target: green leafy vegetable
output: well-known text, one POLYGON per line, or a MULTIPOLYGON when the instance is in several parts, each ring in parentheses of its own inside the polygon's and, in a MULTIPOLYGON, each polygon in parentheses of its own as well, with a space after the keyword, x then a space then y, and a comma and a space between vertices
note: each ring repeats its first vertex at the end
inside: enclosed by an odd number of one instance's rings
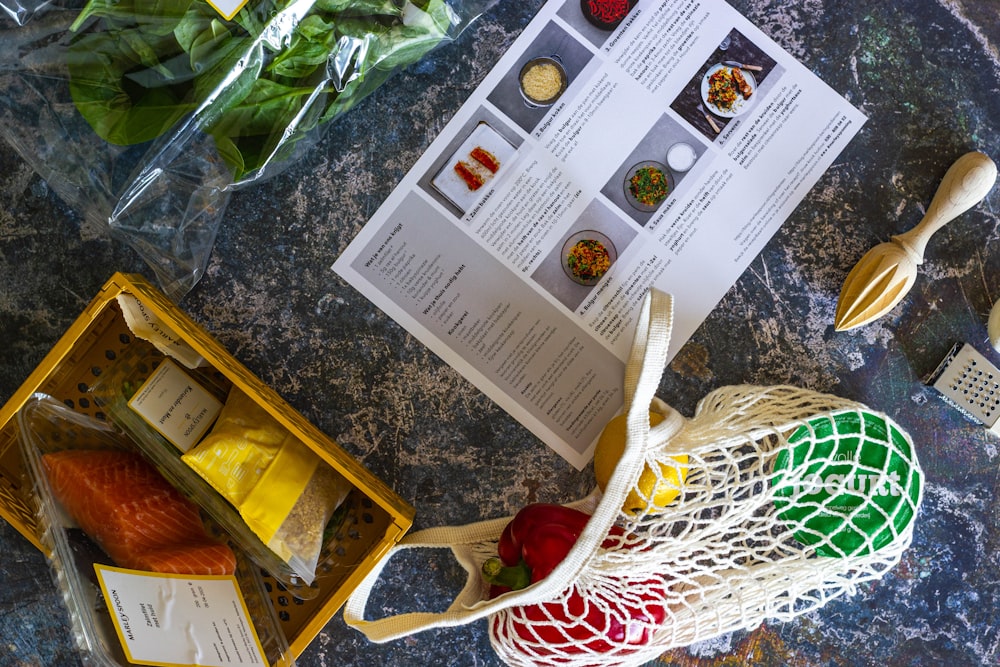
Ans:
POLYGON ((68 55, 71 97, 80 113, 102 138, 119 146, 144 143, 165 134, 180 121, 196 113, 200 129, 211 135, 220 154, 231 167, 236 181, 291 153, 297 142, 321 125, 343 113, 383 82, 391 71, 415 62, 446 38, 454 17, 444 0, 315 0, 305 17, 295 0, 252 0, 228 22, 204 0, 90 0, 74 21, 68 55))

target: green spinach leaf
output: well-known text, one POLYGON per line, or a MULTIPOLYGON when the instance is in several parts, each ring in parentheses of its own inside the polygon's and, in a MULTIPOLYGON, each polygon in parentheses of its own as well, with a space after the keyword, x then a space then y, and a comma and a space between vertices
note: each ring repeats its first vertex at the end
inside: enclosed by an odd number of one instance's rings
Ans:
POLYGON ((230 165, 237 180, 274 160, 293 155, 298 142, 357 103, 387 79, 392 71, 418 60, 445 39, 455 17, 444 0, 316 0, 305 17, 289 30, 284 12, 295 0, 263 0, 244 7, 230 22, 223 19, 203 0, 89 0, 70 28, 76 33, 67 52, 71 96, 78 110, 99 135, 111 143, 125 145, 147 142, 172 129, 179 121, 197 110, 197 123, 212 136, 221 157, 230 165))
POLYGON ((153 86, 142 80, 142 74, 155 79, 156 72, 137 67, 133 53, 125 41, 120 41, 111 33, 91 33, 76 42, 68 66, 70 74, 70 93, 75 105, 82 115, 101 137, 113 144, 127 145, 145 142, 158 136, 171 127, 192 109, 189 101, 185 99, 185 88, 170 85, 170 80, 158 79, 153 86))

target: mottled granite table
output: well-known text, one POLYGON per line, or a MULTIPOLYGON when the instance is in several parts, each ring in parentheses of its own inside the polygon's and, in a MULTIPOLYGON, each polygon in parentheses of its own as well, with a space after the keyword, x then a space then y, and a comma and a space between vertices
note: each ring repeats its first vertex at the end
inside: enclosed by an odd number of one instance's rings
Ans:
MULTIPOLYGON (((687 415, 700 397, 721 385, 790 383, 857 399, 889 413, 913 435, 927 476, 926 496, 912 548, 885 578, 796 621, 730 635, 664 656, 662 665, 976 665, 1000 663, 1000 451, 996 437, 961 417, 922 382, 955 341, 968 341, 998 362, 986 339, 986 314, 1000 294, 1000 190, 933 238, 915 288, 899 308, 870 326, 840 334, 831 327, 838 290, 847 272, 868 247, 916 224, 949 163, 972 148, 1000 158, 1000 7, 995 0, 907 0, 879 3, 857 0, 733 0, 733 5, 870 117, 868 123, 696 333, 664 375, 659 395, 687 415)), ((398 77, 333 126, 323 142, 296 167, 273 181, 234 196, 205 277, 181 305, 256 373, 416 507, 416 528, 509 514, 528 501, 577 499, 593 486, 589 469, 578 473, 333 273, 329 266, 541 5, 503 0, 458 40, 398 77)), ((113 270, 145 271, 130 249, 84 231, 78 218, 6 145, 0 150, 0 401, 11 395, 113 270)), ((75 665, 64 616, 43 558, 9 526, 1 526, 0 542, 0 665, 75 665)), ((301 657, 300 665, 496 665, 483 622, 377 646, 344 624, 339 613, 301 657)), ((431 563, 401 562, 388 581, 405 596, 374 603, 441 608, 463 579, 460 570, 445 557, 431 563)))

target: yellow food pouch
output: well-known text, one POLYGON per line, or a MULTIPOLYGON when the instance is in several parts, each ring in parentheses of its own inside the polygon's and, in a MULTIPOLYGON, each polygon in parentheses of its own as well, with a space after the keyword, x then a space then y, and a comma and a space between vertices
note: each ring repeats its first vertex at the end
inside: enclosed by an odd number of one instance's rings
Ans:
POLYGON ((238 507, 243 517, 251 529, 280 556, 287 561, 293 556, 281 545, 273 545, 274 537, 305 490, 319 463, 318 457, 303 444, 292 438, 281 447, 269 466, 260 477, 258 482, 238 507))
POLYGON ((200 443, 183 455, 181 459, 237 508, 250 529, 273 551, 308 581, 312 580, 322 547, 323 532, 331 516, 350 491, 350 484, 245 393, 233 388, 211 431, 200 443))
MULTIPOLYGON (((182 460, 192 467, 221 494, 234 505, 239 506, 258 483, 287 441, 295 439, 290 433, 243 392, 233 389, 212 430, 198 445, 182 456, 182 460)), ((308 480, 307 476, 302 482, 302 487, 308 480)), ((300 488, 290 493, 301 493, 300 488)))

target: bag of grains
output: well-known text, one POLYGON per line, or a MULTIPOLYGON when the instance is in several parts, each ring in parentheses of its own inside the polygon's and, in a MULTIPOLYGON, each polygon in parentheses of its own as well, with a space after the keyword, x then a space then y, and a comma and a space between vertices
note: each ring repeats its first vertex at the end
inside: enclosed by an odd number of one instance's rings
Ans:
POLYGON ((351 489, 352 485, 247 395, 234 387, 210 433, 196 446, 182 456, 182 460, 236 507, 250 529, 272 550, 309 583, 313 580, 323 544, 324 529, 351 489))

